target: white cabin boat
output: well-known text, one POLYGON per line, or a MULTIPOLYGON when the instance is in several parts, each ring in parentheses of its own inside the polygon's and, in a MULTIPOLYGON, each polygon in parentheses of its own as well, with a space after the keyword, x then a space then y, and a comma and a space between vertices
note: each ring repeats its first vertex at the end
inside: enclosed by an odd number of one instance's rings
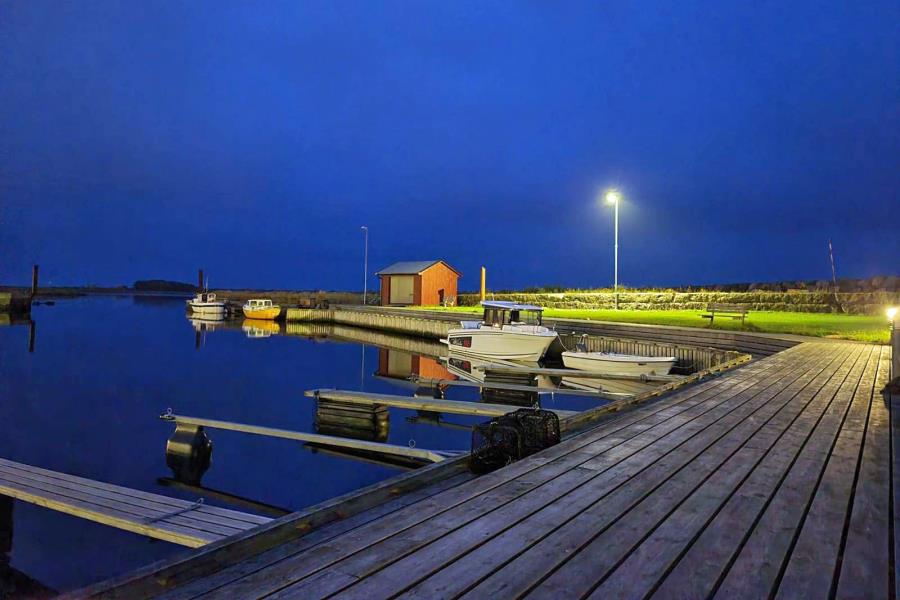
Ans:
POLYGON ((461 321, 461 327, 449 330, 447 339, 441 341, 447 344, 453 352, 479 357, 509 360, 536 362, 540 360, 557 337, 557 333, 541 325, 543 307, 509 302, 487 301, 482 303, 484 314, 482 321, 461 321))
POLYGON ((226 310, 224 300, 217 300, 215 293, 203 292, 199 292, 195 297, 186 302, 188 307, 192 313, 209 317, 215 317, 224 318, 226 310))
POLYGON ((568 368, 585 371, 632 375, 664 375, 668 374, 677 361, 677 357, 651 356, 644 356, 599 352, 575 352, 567 351, 562 353, 563 364, 568 368))

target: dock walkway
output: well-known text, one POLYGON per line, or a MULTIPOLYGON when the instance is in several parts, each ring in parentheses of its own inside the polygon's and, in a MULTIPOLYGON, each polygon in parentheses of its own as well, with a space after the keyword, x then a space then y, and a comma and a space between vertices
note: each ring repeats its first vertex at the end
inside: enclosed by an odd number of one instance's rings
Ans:
POLYGON ((269 522, 269 518, 177 499, 87 479, 11 461, 0 458, 0 495, 48 508, 128 531, 190 547, 199 547, 269 522))
POLYGON ((619 416, 540 453, 482 477, 458 476, 403 495, 366 518, 351 517, 339 530, 325 528, 260 548, 254 555, 242 551, 232 563, 218 561, 230 548, 119 580, 83 593, 125 597, 131 592, 175 598, 465 598, 894 598, 896 590, 896 520, 892 436, 891 412, 878 393, 888 381, 889 348, 855 343, 810 342, 801 344, 619 416))

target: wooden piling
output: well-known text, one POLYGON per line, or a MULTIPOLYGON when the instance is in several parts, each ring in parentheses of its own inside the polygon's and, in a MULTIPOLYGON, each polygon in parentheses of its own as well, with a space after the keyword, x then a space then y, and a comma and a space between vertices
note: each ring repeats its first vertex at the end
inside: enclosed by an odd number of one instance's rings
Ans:
POLYGON ((39 265, 34 263, 32 271, 32 279, 30 295, 33 298, 36 294, 38 289, 39 273, 39 265))

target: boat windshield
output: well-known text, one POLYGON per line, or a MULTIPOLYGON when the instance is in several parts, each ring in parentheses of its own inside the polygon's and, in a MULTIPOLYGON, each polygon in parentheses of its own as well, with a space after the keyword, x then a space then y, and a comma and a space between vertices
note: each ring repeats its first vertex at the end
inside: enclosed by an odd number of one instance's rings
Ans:
POLYGON ((500 326, 510 324, 517 324, 542 325, 542 311, 538 310, 510 309, 491 307, 485 307, 483 322, 489 325, 495 325, 500 326))

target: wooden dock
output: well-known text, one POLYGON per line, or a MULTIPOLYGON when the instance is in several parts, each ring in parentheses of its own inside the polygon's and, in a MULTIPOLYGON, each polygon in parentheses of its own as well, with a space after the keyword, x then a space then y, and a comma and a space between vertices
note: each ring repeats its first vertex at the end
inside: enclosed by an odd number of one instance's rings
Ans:
POLYGON ((77 592, 74 596, 122 597, 163 595, 168 598, 458 598, 876 598, 896 597, 898 505, 896 432, 900 421, 879 393, 888 380, 889 347, 823 341, 803 343, 617 416, 537 454, 479 478, 460 473, 458 461, 448 461, 297 517, 287 516, 238 539, 77 592), (355 506, 346 520, 321 520, 323 526, 304 536, 301 526, 316 514, 332 515, 355 506), (410 488, 411 477, 424 477, 418 490, 410 488), (406 490, 389 500, 389 486, 406 490))
POLYGON ((117 528, 182 545, 196 548, 271 522, 270 518, 205 505, 100 482, 11 461, 0 458, 0 495, 12 498, 117 528))

